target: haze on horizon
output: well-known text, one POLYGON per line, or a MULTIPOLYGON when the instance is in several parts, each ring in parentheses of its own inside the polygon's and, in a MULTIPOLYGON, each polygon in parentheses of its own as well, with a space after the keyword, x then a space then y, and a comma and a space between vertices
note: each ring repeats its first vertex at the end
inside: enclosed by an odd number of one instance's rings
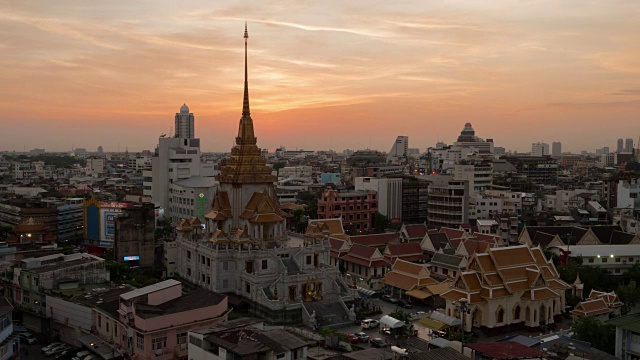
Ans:
POLYGON ((229 151, 236 133, 242 105, 243 30, 245 17, 249 24, 249 78, 251 106, 260 148, 346 149, 372 148, 387 151, 397 135, 410 135, 410 146, 424 150, 439 140, 452 143, 466 122, 472 122, 478 136, 495 139, 496 146, 527 152, 532 142, 562 140, 564 152, 608 146, 614 150, 617 137, 632 137, 636 142, 640 133, 640 3, 636 1, 401 1, 270 1, 247 3, 226 1, 142 2, 119 1, 91 2, 76 0, 63 2, 43 1, 3 2, 0 6, 0 125, 0 151, 39 148, 56 151, 103 146, 105 151, 153 149, 159 135, 168 133, 181 104, 186 102, 196 117, 196 136, 202 139, 203 151, 229 151))

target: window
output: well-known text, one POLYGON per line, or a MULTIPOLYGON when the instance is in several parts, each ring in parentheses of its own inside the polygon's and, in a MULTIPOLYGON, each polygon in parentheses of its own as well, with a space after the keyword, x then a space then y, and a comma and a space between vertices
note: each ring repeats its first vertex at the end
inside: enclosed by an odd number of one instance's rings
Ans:
POLYGON ((191 251, 187 250, 187 259, 191 259, 191 251))
POLYGON ((223 261, 223 270, 228 270, 228 263, 227 261, 223 261))
POLYGON ((520 309, 521 309, 519 305, 515 305, 517 306, 514 309, 514 318, 515 320, 519 320, 520 318, 520 309))
POLYGON ((278 359, 283 359, 285 357, 285 353, 279 353, 281 354, 277 354, 276 357, 278 359))
POLYGON ((268 260, 262 260, 262 270, 264 270, 268 269, 268 260))
POLYGON ((204 284, 205 280, 205 275, 203 274, 201 274, 201 280, 204 284))
POLYGON ((189 268, 187 268, 187 275, 190 276, 191 276, 191 269, 189 268))
POLYGON ((615 262, 621 262, 621 258, 617 257, 615 258, 615 262))
POLYGON ((98 326, 99 328, 103 327, 101 325, 101 315, 98 315, 98 326))
POLYGON ((501 307, 500 307, 497 312, 497 323, 503 323, 504 321, 504 309, 501 307))
POLYGON ((205 262, 205 256, 202 255, 201 258, 201 262, 204 266, 205 262))
POLYGON ((202 340, 197 338, 193 336, 190 336, 189 338, 189 342, 194 345, 201 348, 202 346, 202 340))
POLYGON ((136 332, 136 345, 137 349, 142 350, 144 350, 144 336, 140 333, 136 332))
POLYGON ((187 338, 187 336, 188 332, 179 332, 181 333, 177 333, 176 338, 177 336, 177 344, 186 344, 187 338))
POLYGON ((152 339, 152 350, 156 351, 157 350, 161 350, 165 348, 167 344, 167 339, 166 335, 164 336, 162 336, 152 339))
POLYGON ((589 258, 588 261, 590 263, 594 263, 594 259, 593 258, 589 258))
POLYGON ((312 264, 312 260, 311 255, 307 255, 306 258, 306 265, 310 265, 312 264))
POLYGON ((250 283, 246 282, 245 285, 245 292, 249 294, 251 293, 251 287, 250 283))
POLYGON ((225 278, 222 282, 222 288, 224 289, 228 288, 228 280, 226 279, 225 278))
POLYGON ((109 323, 107 322, 105 322, 105 326, 107 334, 109 331, 109 323))
POLYGON ((209 267, 211 266, 211 260, 210 258, 206 258, 206 266, 209 267))
POLYGON ((608 259, 606 257, 602 257, 602 263, 607 263, 608 259))

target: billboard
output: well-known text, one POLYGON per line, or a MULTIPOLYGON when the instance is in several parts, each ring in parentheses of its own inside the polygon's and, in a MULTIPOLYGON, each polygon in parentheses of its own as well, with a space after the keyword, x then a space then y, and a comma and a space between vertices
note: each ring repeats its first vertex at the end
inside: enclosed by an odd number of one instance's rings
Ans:
POLYGON ((135 203, 109 202, 100 202, 100 220, 101 224, 100 235, 100 241, 105 243, 110 242, 111 246, 115 240, 115 218, 122 213, 122 210, 126 208, 130 208, 134 207, 135 203))
POLYGON ((139 261, 140 259, 140 257, 138 256, 124 256, 123 259, 125 262, 130 261, 139 261))

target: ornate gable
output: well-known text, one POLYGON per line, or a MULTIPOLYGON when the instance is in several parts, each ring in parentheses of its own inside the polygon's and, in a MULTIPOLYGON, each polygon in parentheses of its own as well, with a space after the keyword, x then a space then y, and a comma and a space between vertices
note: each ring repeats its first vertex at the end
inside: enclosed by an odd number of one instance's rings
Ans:
POLYGON ((587 231, 583 236, 577 243, 579 245, 600 245, 602 244, 592 230, 590 226, 587 231))
POLYGON ((547 246, 547 248, 553 247, 562 246, 566 245, 558 235, 555 235, 553 239, 547 246))

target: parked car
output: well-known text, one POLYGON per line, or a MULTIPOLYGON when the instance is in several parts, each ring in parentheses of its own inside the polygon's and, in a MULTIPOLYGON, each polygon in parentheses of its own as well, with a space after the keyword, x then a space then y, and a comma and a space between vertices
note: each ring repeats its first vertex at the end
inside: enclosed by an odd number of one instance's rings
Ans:
POLYGON ((75 355, 76 351, 70 349, 57 354, 55 357, 55 360, 71 360, 75 355))
POLYGON ((371 339, 370 342, 371 346, 377 348, 384 348, 387 346, 386 341, 380 338, 373 338, 375 339, 371 339))
POLYGON ((412 308, 412 305, 409 303, 403 300, 399 300, 398 302, 397 300, 397 305, 404 308, 408 309, 412 308))
POLYGON ((348 352, 354 351, 353 350, 350 344, 343 342, 339 342, 338 347, 340 350, 348 352))
POLYGON ((360 342, 360 338, 354 334, 348 334, 347 337, 350 343, 355 344, 359 343, 360 342))
POLYGON ((395 346, 391 346, 391 348, 392 352, 401 356, 406 356, 409 354, 407 350, 407 349, 402 348, 395 346))
POLYGON ((370 340, 370 336, 363 332, 360 332, 355 334, 355 336, 359 338, 360 342, 365 343, 369 342, 370 340))
POLYGON ((18 335, 21 339, 21 341, 30 345, 35 344, 37 341, 37 339, 31 334, 27 332, 23 333, 19 333, 19 335, 18 335))
POLYGON ((379 326, 379 321, 377 320, 370 319, 366 319, 361 322, 361 324, 363 329, 368 329, 375 328, 379 326))
POLYGON ((42 353, 44 353, 49 350, 55 347, 57 347, 65 344, 62 343, 60 342, 55 342, 45 346, 41 349, 42 353))
POLYGON ((77 360, 82 360, 86 357, 92 354, 90 351, 84 350, 83 351, 79 351, 76 355, 76 357, 79 359, 77 360))
POLYGON ((62 344, 62 345, 55 347, 52 348, 47 351, 44 352, 45 356, 49 357, 58 355, 58 354, 71 349, 71 347, 65 344, 62 344))
POLYGON ((382 295, 381 298, 383 301, 390 302, 392 298, 388 295, 382 295))
POLYGON ((397 304, 398 302, 398 300, 394 298, 390 298, 388 302, 392 304, 397 304))

